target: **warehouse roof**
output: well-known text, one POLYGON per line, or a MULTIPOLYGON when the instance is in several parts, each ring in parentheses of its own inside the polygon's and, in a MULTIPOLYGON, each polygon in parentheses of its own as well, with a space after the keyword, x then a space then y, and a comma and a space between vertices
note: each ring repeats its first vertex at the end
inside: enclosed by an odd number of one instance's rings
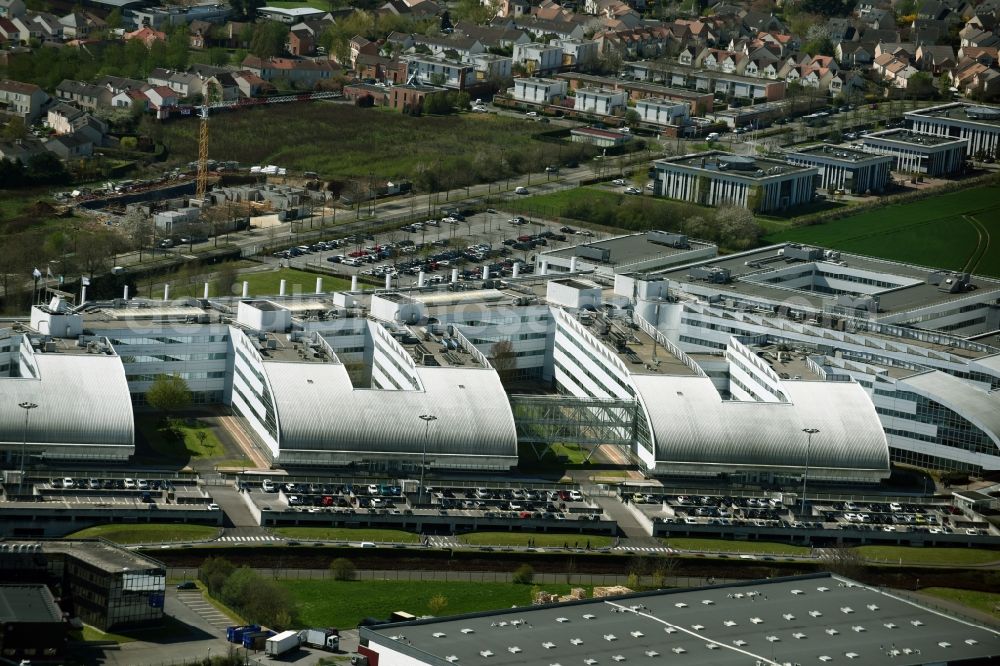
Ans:
POLYGON ((993 657, 1000 653, 1000 633, 926 608, 903 598, 828 573, 695 589, 663 591, 535 607, 522 608, 361 628, 361 636, 375 652, 387 648, 413 664, 473 664, 535 666, 562 664, 668 663, 702 666, 847 663, 854 664, 918 664, 993 657))

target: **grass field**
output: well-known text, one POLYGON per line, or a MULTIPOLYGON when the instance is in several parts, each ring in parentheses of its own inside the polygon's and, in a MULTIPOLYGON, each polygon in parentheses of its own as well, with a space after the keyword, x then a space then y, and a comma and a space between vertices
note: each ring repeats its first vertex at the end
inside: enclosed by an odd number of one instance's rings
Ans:
MULTIPOLYGON (((447 598, 447 606, 438 614, 448 615, 530 605, 532 586, 500 583, 466 583, 377 581, 371 582, 319 580, 284 580, 280 583, 288 589, 299 603, 303 626, 323 626, 354 627, 365 617, 385 618, 393 611, 404 611, 417 615, 429 614, 428 603, 433 596, 440 594, 447 598)), ((569 585, 552 584, 543 586, 546 591, 562 594, 569 592, 569 585)))
POLYGON ((682 538, 665 538, 660 540, 672 548, 683 550, 697 550, 754 554, 803 555, 807 555, 812 551, 809 547, 773 542, 745 541, 737 541, 717 539, 682 538))
POLYGON ((1000 561, 1000 551, 969 548, 921 548, 890 546, 860 546, 856 549, 867 559, 886 561, 890 563, 917 564, 948 565, 963 566, 983 564, 1000 561))
POLYGON ((589 541, 591 548, 600 548, 610 546, 613 541, 612 537, 595 535, 567 534, 556 534, 504 532, 476 532, 462 535, 458 537, 459 541, 469 545, 514 546, 527 546, 530 539, 536 547, 546 547, 561 548, 567 545, 571 547, 585 547, 589 541))
POLYGON ((299 270, 286 268, 275 271, 243 273, 239 276, 237 288, 241 290, 243 280, 248 282, 251 295, 278 295, 282 278, 286 280, 286 293, 290 295, 297 293, 307 294, 315 292, 315 282, 317 277, 323 277, 323 288, 324 292, 350 289, 350 281, 299 270))
POLYGON ((101 537, 117 543, 128 544, 151 542, 203 540, 213 538, 219 533, 219 529, 211 526, 183 524, 151 524, 112 524, 89 527, 67 536, 66 538, 94 538, 101 537))
POLYGON ((893 205, 815 226, 790 228, 766 236, 768 242, 796 241, 930 267, 960 270, 1000 277, 1000 185, 991 185, 942 195, 915 202, 893 205))
POLYGON ((419 542, 419 535, 399 530, 383 529, 362 529, 311 527, 275 527, 273 533, 290 539, 311 540, 363 541, 415 543, 419 542))
MULTIPOLYGON (((501 157, 496 137, 503 137, 504 164, 508 168, 518 172, 524 167, 540 168, 553 149, 531 138, 547 128, 527 120, 488 114, 466 114, 444 117, 412 117, 387 109, 366 109, 344 104, 316 102, 275 105, 266 109, 243 110, 216 117, 210 141, 210 154, 214 159, 237 160, 244 164, 277 164, 292 171, 311 170, 327 178, 367 178, 369 174, 385 179, 411 178, 418 183, 421 170, 452 174, 464 182, 443 184, 453 187, 476 181, 489 174, 498 175, 501 157)), ((172 161, 187 162, 197 158, 198 120, 193 118, 179 120, 163 125, 164 141, 172 161)))
POLYGON ((930 587, 919 590, 922 594, 926 594, 963 605, 975 610, 989 614, 1000 619, 1000 594, 996 593, 949 588, 930 587))
POLYGON ((206 424, 197 420, 190 421, 175 419, 172 426, 167 426, 159 416, 142 416, 137 419, 137 426, 151 449, 163 457, 186 462, 194 458, 204 458, 219 457, 225 454, 224 447, 211 428, 206 424))

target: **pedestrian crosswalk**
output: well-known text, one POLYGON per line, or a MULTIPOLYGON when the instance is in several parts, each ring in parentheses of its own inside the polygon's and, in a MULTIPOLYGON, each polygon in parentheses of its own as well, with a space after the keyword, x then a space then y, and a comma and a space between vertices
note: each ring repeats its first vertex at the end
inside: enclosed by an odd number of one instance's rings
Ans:
POLYGON ((672 549, 667 547, 636 547, 624 545, 620 545, 613 548, 613 550, 636 552, 648 552, 671 553, 676 552, 672 549))
POLYGON ((265 542, 283 541, 285 540, 281 537, 270 535, 260 535, 256 536, 252 535, 238 536, 230 536, 229 535, 219 537, 216 541, 227 542, 265 542))
POLYGON ((454 537, 446 536, 426 536, 426 545, 436 548, 453 548, 458 546, 459 542, 454 537))

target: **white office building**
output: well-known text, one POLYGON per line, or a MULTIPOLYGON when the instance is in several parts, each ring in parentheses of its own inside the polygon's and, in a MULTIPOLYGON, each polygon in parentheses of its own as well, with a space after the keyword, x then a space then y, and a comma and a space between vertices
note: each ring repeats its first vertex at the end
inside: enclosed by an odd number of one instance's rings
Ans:
POLYGON ((684 125, 688 121, 690 108, 689 104, 664 98, 648 97, 636 101, 635 111, 640 115, 643 122, 659 125, 684 125))
POLYGON ((931 176, 945 176, 957 174, 963 171, 968 149, 968 139, 943 137, 933 135, 919 134, 903 129, 892 129, 865 135, 863 139, 862 148, 865 152, 893 157, 894 161, 893 169, 900 172, 925 174, 931 176))
POLYGON ((709 206, 734 205, 746 207, 756 212, 780 210, 812 201, 814 196, 815 180, 818 170, 814 167, 798 166, 775 160, 734 155, 716 151, 706 152, 669 158, 654 162, 656 173, 655 192, 659 195, 709 206))
POLYGON ((854 194, 881 193, 890 182, 893 157, 878 155, 840 146, 822 144, 801 149, 786 155, 786 160, 791 164, 818 168, 817 188, 822 190, 835 189, 842 189, 854 194))
POLYGON ((906 112, 904 115, 908 126, 913 132, 949 138, 967 139, 968 143, 968 155, 975 156, 997 157, 1000 149, 1000 107, 957 102, 906 112))

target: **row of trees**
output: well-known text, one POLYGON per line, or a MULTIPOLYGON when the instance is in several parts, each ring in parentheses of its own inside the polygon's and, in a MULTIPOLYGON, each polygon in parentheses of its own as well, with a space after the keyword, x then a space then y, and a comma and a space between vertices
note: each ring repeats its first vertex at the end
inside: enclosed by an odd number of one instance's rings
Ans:
POLYGON ((28 159, 25 163, 19 159, 11 160, 6 158, 0 159, 0 188, 9 189, 28 187, 57 186, 68 184, 70 180, 70 176, 64 164, 55 154, 45 151, 28 159))
POLYGON ((297 624, 299 611, 296 601, 286 589, 274 581, 262 577, 250 568, 244 567, 237 568, 233 563, 223 558, 210 557, 199 567, 198 578, 208 589, 209 594, 234 609, 249 622, 279 629, 291 628, 297 624))

